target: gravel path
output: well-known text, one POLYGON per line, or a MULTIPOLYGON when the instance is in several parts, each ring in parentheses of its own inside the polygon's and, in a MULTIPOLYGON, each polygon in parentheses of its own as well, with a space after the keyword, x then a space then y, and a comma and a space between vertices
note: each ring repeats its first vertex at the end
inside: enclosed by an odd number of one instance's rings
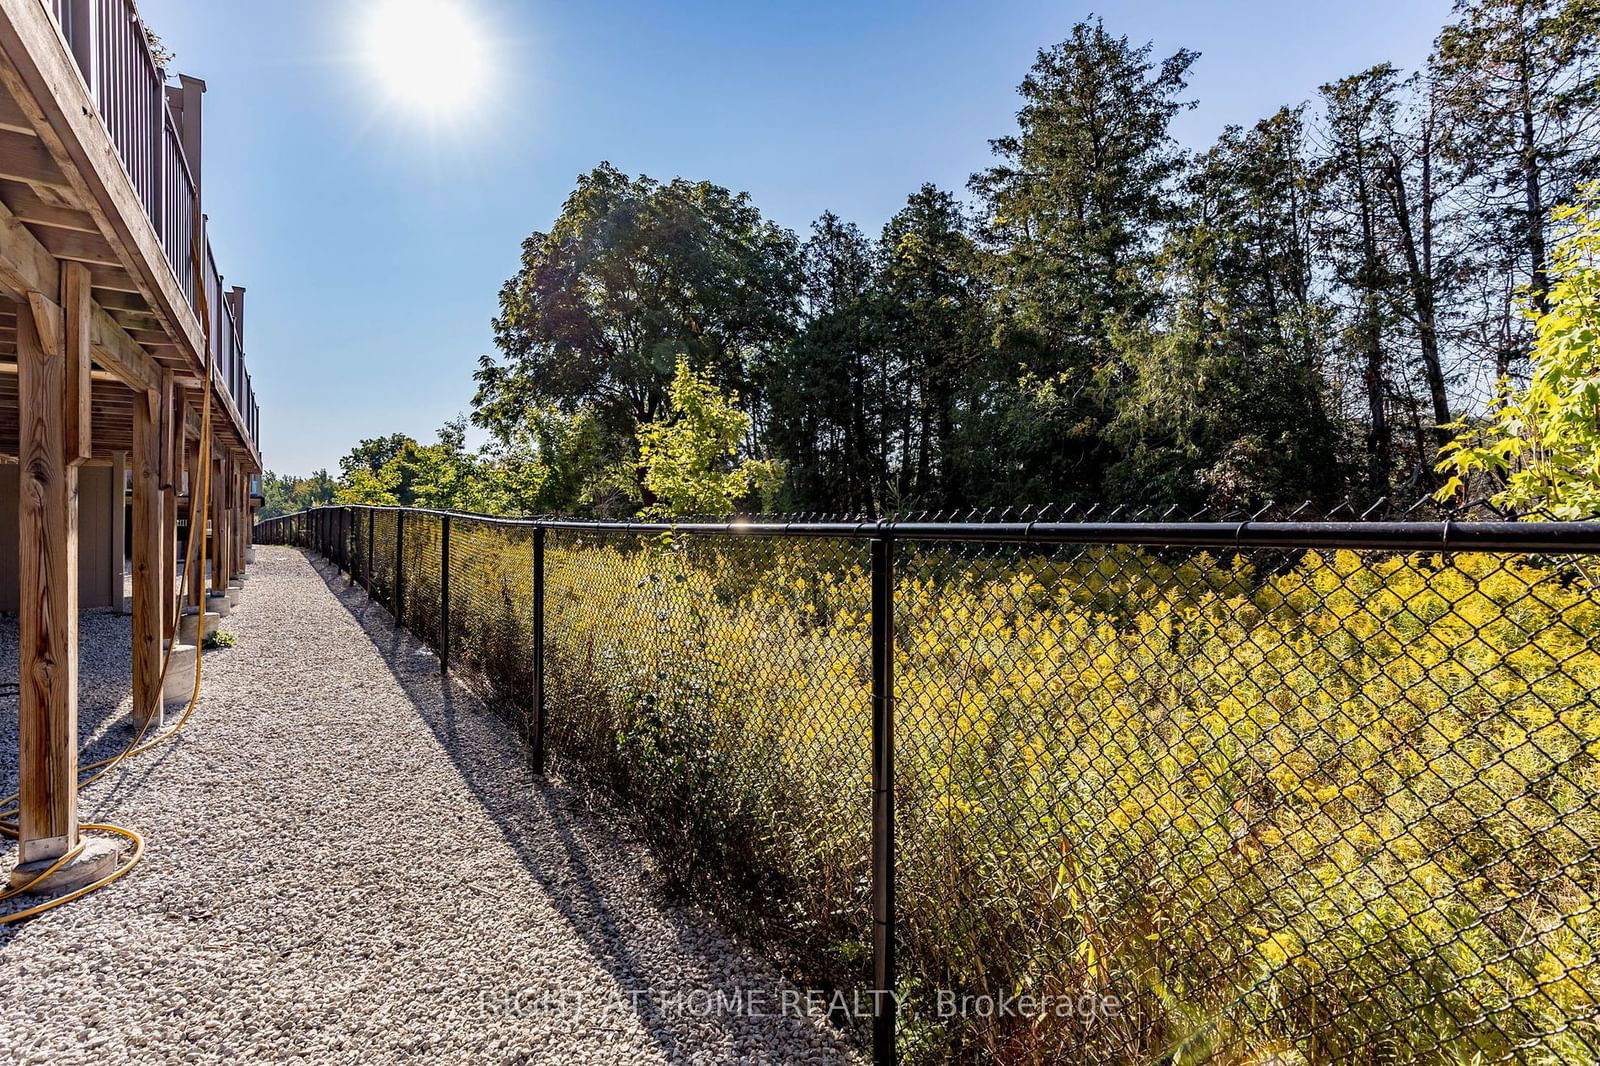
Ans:
MULTIPOLYGON (((533 778, 514 734, 457 686, 441 685, 435 659, 389 623, 388 614, 290 548, 261 548, 242 603, 222 626, 238 635, 238 647, 207 652, 205 690, 194 721, 180 737, 85 791, 82 817, 136 827, 151 841, 143 866, 118 884, 22 926, 0 927, 0 1061, 30 1063, 697 1063, 842 1063, 855 1061, 829 1030, 794 1009, 798 995, 700 913, 665 901, 653 890, 648 858, 611 817, 559 783, 533 778)), ((83 731, 109 747, 125 734, 128 620, 111 613, 83 618, 83 731)), ((0 682, 0 752, 8 793, 15 782, 16 684, 0 682)), ((16 677, 15 622, 0 628, 0 659, 16 677)))

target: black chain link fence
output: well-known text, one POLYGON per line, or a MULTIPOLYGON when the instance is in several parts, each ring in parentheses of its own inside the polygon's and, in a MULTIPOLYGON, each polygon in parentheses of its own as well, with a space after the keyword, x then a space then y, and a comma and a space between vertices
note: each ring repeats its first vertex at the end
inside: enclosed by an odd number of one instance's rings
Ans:
POLYGON ((662 525, 516 521, 362 508, 332 508, 259 524, 256 542, 301 544, 340 560, 386 604, 400 585, 404 622, 517 721, 563 774, 605 787, 635 810, 669 877, 771 953, 798 982, 834 990, 834 1019, 872 1036, 878 1061, 1023 1063, 1568 1063, 1600 1061, 1600 921, 1595 910, 1600 852, 1600 601, 1594 582, 1600 523, 1074 523, 662 525))

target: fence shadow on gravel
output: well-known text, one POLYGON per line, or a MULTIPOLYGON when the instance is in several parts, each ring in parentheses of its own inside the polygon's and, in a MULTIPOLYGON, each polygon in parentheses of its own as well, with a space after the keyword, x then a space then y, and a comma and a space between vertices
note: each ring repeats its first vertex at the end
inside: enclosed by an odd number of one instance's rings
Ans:
MULTIPOLYGON (((693 1048, 682 1046, 677 1035, 688 1021, 730 1028, 759 1027, 769 1040, 774 1026, 804 1026, 800 1019, 746 1017, 734 1012, 690 1019, 664 1010, 659 996, 626 994, 663 991, 687 976, 676 963, 665 973, 634 947, 640 932, 613 899, 617 892, 656 892, 647 875, 637 871, 640 889, 617 885, 613 877, 595 872, 595 850, 632 843, 618 838, 604 798, 556 779, 530 773, 526 739, 509 721, 487 718, 480 707, 465 710, 434 656, 417 654, 427 646, 392 623, 389 614, 331 565, 312 563, 340 603, 349 610, 406 695, 421 722, 426 725, 529 876, 548 897, 572 933, 624 992, 623 1005, 632 1010, 663 1054, 674 1061, 692 1056, 693 1048), (553 862, 548 843, 552 838, 559 845, 553 862)), ((703 923, 666 900, 658 912, 670 922, 672 946, 693 958, 706 940, 703 923)), ((722 954, 704 954, 704 973, 714 978, 726 958, 722 954)), ((795 1042, 815 1042, 810 1028, 794 1032, 795 1042)), ((468 890, 493 896, 494 885, 467 885, 468 890)), ((513 1009, 543 1009, 536 1001, 513 1009)), ((850 1061, 841 1045, 836 1062, 850 1061)))
POLYGON ((300 544, 330 557, 485 696, 527 738, 536 772, 548 757, 569 777, 601 787, 628 806, 674 881, 803 980, 843 991, 839 1021, 867 1020, 876 1062, 1347 1063, 1567 1062, 1600 1060, 1600 598, 1594 591, 1600 524, 1489 522, 752 522, 658 524, 496 519, 421 511, 332 507, 262 523, 257 541, 300 544))

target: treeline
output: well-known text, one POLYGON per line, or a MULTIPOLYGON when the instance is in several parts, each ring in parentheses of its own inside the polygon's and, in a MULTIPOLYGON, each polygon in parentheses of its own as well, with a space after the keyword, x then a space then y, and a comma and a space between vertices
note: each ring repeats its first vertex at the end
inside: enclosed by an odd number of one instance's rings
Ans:
POLYGON ((402 438, 362 443, 388 456, 341 471, 348 497, 511 510, 619 514, 672 506, 653 485, 720 476, 681 495, 697 505, 844 512, 1093 500, 1231 507, 1273 500, 1415 498, 1440 486, 1434 463, 1455 422, 1480 415, 1497 382, 1526 375, 1531 313, 1547 308, 1554 209, 1600 171, 1600 0, 1462 0, 1422 70, 1381 65, 1340 80, 1193 155, 1175 145, 1169 123, 1186 107, 1193 51, 1162 57, 1091 20, 1043 52, 1022 82, 1016 132, 991 141, 992 164, 971 177, 967 198, 925 184, 875 236, 828 212, 802 237, 767 221, 747 197, 706 182, 628 177, 606 163, 581 178, 551 229, 524 241, 521 269, 501 288, 495 354, 480 360, 472 419, 491 439, 472 452, 458 422, 425 448, 402 438), (670 429, 674 478, 652 476, 670 429))

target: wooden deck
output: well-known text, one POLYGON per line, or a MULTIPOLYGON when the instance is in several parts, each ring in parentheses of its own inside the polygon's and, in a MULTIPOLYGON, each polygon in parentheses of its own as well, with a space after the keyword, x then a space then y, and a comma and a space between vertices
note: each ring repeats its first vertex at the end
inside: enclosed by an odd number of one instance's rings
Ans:
MULTIPOLYGON (((16 499, 21 761, 20 863, 50 859, 70 851, 77 839, 76 694, 79 497, 78 470, 89 463, 131 470, 133 658, 131 683, 135 716, 146 719, 162 713, 161 659, 179 624, 177 547, 180 524, 202 534, 209 576, 187 591, 190 605, 227 586, 242 572, 249 536, 250 486, 261 470, 258 411, 243 354, 244 290, 225 289, 206 235, 201 167, 203 81, 185 76, 172 80, 156 64, 132 0, 0 0, 0 459, 18 464, 16 499)), ((0 520, 11 522, 9 499, 0 520)))

